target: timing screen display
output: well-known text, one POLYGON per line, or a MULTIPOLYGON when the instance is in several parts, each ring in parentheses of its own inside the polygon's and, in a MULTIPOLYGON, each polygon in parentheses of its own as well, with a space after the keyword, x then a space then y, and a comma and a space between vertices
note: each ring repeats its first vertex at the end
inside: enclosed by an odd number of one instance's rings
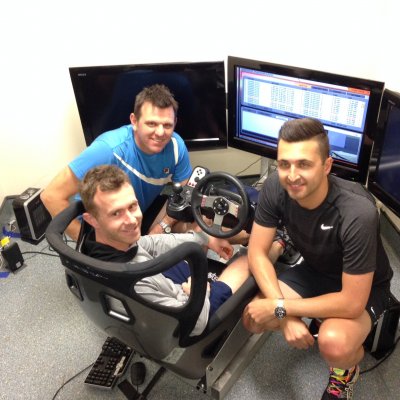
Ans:
POLYGON ((239 67, 237 71, 237 80, 239 87, 238 109, 239 113, 239 137, 249 141, 269 146, 276 147, 278 135, 280 128, 285 121, 296 118, 310 117, 319 119, 324 125, 329 137, 333 157, 345 161, 356 164, 359 157, 370 95, 370 91, 281 75, 239 67))

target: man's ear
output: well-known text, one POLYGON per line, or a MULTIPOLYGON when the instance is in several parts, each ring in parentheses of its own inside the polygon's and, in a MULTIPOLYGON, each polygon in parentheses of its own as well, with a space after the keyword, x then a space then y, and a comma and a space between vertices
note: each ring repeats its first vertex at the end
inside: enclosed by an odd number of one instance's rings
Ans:
POLYGON ((136 117, 134 113, 131 113, 130 116, 130 121, 132 125, 134 128, 135 130, 137 122, 137 121, 136 117))
POLYGON ((96 228, 98 227, 98 223, 95 217, 91 214, 87 212, 84 212, 82 215, 83 219, 94 228, 96 228))
POLYGON ((333 162, 333 158, 329 156, 326 160, 325 163, 325 172, 327 176, 330 172, 332 167, 333 162))

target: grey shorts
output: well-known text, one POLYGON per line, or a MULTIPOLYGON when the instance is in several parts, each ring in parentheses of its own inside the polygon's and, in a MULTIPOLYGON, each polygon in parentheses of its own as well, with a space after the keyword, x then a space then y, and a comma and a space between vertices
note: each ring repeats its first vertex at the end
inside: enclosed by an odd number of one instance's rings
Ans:
MULTIPOLYGON (((309 298, 318 296, 329 293, 340 291, 342 286, 341 281, 326 276, 314 270, 305 263, 302 263, 291 268, 281 273, 278 277, 279 280, 285 283, 303 298, 309 298)), ((389 305, 390 291, 390 284, 378 286, 373 286, 367 303, 366 310, 371 317, 372 325, 375 325, 380 316, 389 305)))

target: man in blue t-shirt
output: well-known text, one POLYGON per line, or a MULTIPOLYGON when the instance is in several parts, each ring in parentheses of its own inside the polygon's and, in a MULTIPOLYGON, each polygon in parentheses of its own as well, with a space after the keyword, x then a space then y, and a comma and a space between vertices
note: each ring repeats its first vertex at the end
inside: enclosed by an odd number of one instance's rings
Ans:
MULTIPOLYGON (((58 174, 41 194, 41 199, 52 216, 57 214, 68 206, 70 198, 78 193, 78 185, 88 170, 96 166, 107 164, 117 165, 127 173, 136 192, 141 209, 145 212, 156 199, 168 182, 178 182, 184 185, 191 174, 192 170, 187 149, 182 138, 174 130, 176 125, 178 105, 171 92, 166 86, 158 84, 145 88, 136 96, 134 108, 134 112, 130 114, 130 124, 102 134, 87 148, 71 162, 58 174)), ((177 221, 167 215, 164 210, 157 218, 158 223, 150 227, 149 234, 163 233, 165 228, 173 226, 177 221)), ((77 239, 80 228, 80 221, 74 221, 67 230, 68 235, 73 239, 77 239)))

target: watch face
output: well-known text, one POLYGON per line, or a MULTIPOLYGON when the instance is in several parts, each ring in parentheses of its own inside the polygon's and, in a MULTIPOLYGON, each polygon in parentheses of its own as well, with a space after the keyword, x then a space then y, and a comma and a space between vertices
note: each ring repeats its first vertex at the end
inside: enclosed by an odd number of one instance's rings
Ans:
POLYGON ((286 315, 286 311, 284 307, 279 307, 279 306, 275 308, 275 314, 276 318, 281 319, 283 319, 286 315))
POLYGON ((171 233, 171 227, 167 224, 165 222, 161 221, 159 224, 162 228, 164 233, 171 233))

